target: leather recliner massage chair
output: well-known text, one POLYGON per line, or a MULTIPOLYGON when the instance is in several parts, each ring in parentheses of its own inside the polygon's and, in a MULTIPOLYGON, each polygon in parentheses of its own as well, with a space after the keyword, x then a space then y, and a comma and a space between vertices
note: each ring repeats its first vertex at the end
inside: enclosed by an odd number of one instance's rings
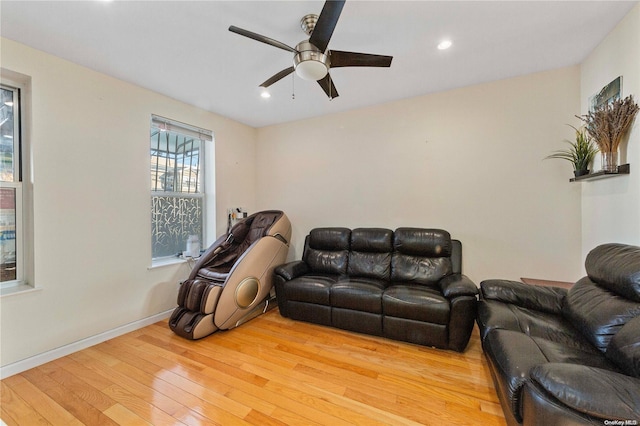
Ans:
POLYGON ((273 286, 273 269, 286 261, 291 233, 291 223, 282 211, 271 210, 255 213, 233 226, 228 233, 217 239, 200 257, 186 280, 181 283, 178 295, 178 306, 169 318, 169 327, 178 335, 193 340, 205 337, 220 329, 224 330, 233 328, 263 313, 276 304, 275 293, 273 286))

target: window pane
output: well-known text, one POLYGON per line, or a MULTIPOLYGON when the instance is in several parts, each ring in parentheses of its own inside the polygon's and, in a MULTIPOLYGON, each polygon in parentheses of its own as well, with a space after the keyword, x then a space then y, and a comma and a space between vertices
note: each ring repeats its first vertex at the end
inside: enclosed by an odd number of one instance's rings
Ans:
POLYGON ((186 129, 182 123, 178 126, 168 119, 159 122, 152 117, 150 137, 150 172, 152 207, 152 259, 174 256, 185 251, 187 239, 192 235, 196 235, 202 242, 204 226, 204 174, 201 160, 205 142, 188 129, 183 132, 179 129, 186 129))
POLYGON ((151 161, 150 165, 151 181, 151 191, 157 191, 187 193, 203 193, 202 185, 203 179, 200 164, 201 140, 169 131, 163 131, 152 126, 151 139, 151 161))
POLYGON ((172 256, 185 251, 187 239, 191 235, 197 235, 200 239, 203 234, 202 223, 203 200, 201 197, 161 196, 153 195, 152 200, 152 254, 153 258, 172 256))
POLYGON ((16 103, 16 91, 3 87, 0 90, 0 181, 13 182, 16 180, 14 162, 15 150, 14 145, 17 141, 17 136, 15 134, 14 106, 16 103))
POLYGON ((0 188, 0 282, 12 281, 17 279, 16 270, 16 188, 0 188))

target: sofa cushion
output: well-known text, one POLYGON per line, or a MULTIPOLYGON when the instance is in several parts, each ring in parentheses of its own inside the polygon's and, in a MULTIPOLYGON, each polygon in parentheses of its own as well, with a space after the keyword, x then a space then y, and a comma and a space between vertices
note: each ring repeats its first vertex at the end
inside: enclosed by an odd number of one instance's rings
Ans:
POLYGON ((502 329, 516 331, 535 338, 541 338, 564 345, 581 349, 588 351, 594 349, 588 340, 575 328, 561 316, 496 301, 483 299, 478 304, 478 313, 477 320, 483 340, 492 329, 502 329))
POLYGON ((358 228, 351 231, 351 251, 378 253, 387 253, 393 251, 393 231, 382 228, 358 228))
POLYGON ((558 343, 539 338, 533 338, 517 331, 494 329, 488 333, 486 338, 483 342, 483 347, 493 366, 497 381, 497 390, 510 409, 513 415, 518 421, 522 423, 522 415, 520 411, 522 406, 523 388, 529 379, 531 370, 540 365, 545 365, 551 362, 557 363, 562 362, 567 366, 575 365, 586 366, 602 369, 611 372, 617 370, 595 349, 581 349, 569 347, 558 343))
POLYGON ((590 251, 585 260, 585 267, 588 275, 595 283, 629 299, 640 303, 640 247, 621 244, 603 244, 590 251))
POLYGON ((503 404, 509 408, 513 416, 518 422, 522 422, 522 416, 520 410, 523 387, 529 376, 529 370, 536 365, 547 362, 546 358, 534 341, 528 336, 522 333, 509 330, 491 329, 481 344, 493 368, 499 397, 503 404))
POLYGON ((383 294, 382 301, 384 314, 388 316, 410 319, 439 324, 448 324, 449 318, 450 306, 448 301, 438 290, 424 286, 420 286, 409 284, 396 284, 386 289, 383 294))
POLYGON ((410 282, 416 284, 434 284, 447 275, 451 274, 451 263, 449 258, 423 258, 412 256, 403 255, 395 252, 392 257, 392 263, 391 280, 395 282, 410 282))
POLYGON ((581 365, 599 368, 611 371, 620 371, 617 367, 606 359, 600 351, 592 347, 586 348, 581 348, 573 347, 541 338, 531 338, 549 362, 581 365))
POLYGON ((393 243, 394 249, 398 252, 406 255, 422 257, 451 257, 452 246, 450 234, 446 230, 436 229, 412 228, 404 227, 395 230, 393 243))
POLYGON ((394 251, 391 262, 391 281, 398 282, 410 282, 416 284, 434 284, 444 277, 452 273, 451 252, 451 240, 448 232, 436 229, 398 228, 394 234, 394 251))
POLYGON ((613 336, 630 320, 640 315, 640 304, 624 298, 611 291, 594 284, 588 277, 583 277, 567 292, 563 314, 589 341, 601 351, 605 352, 613 336))
POLYGON ((637 390, 638 384, 636 379, 609 371, 586 366, 556 363, 546 363, 535 367, 531 370, 530 375, 533 381, 563 404, 572 408, 577 411, 591 416, 608 419, 604 424, 619 424, 612 421, 614 420, 626 421, 631 419, 633 425, 640 415, 640 392, 634 392, 628 390, 637 390))
POLYGON ((316 228, 310 232, 303 255, 303 259, 309 266, 312 271, 322 273, 343 275, 347 273, 348 259, 351 231, 346 228, 316 228))
POLYGON ((330 305, 330 290, 332 285, 337 281, 338 277, 336 276, 308 274, 284 283, 283 288, 286 300, 310 303, 322 305, 330 305))
POLYGON ((318 250, 334 251, 349 250, 350 248, 351 229, 340 227, 327 227, 325 228, 316 228, 311 230, 309 234, 309 239, 308 243, 310 248, 318 250))
POLYGON ((385 283, 379 280, 374 279, 353 277, 355 278, 345 278, 334 284, 331 288, 331 306, 335 307, 380 314, 382 313, 382 295, 385 287, 385 283))
POLYGON ((636 317, 621 328, 615 336, 611 340, 605 356, 621 368, 623 372, 629 375, 640 378, 640 317, 636 317))
POLYGON ((354 277, 370 277, 382 280, 389 280, 391 271, 391 253, 393 249, 393 233, 391 230, 378 228, 358 228, 351 231, 351 252, 349 256, 348 275, 354 277))

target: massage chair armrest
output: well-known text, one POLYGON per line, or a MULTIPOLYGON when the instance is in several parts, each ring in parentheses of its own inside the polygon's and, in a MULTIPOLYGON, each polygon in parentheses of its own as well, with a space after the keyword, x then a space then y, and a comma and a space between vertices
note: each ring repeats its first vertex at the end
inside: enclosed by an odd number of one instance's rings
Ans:
POLYGON ((481 299, 498 301, 540 311, 556 314, 561 314, 564 299, 568 291, 562 288, 537 286, 515 281, 494 279, 482 281, 480 285, 480 293, 481 299))
POLYGON ((574 364, 558 363, 546 363, 535 367, 530 370, 530 376, 534 385, 543 390, 555 399, 571 409, 588 416, 612 420, 619 420, 640 419, 640 379, 604 369, 574 364))
POLYGON ((211 260, 217 253, 216 249, 222 246, 227 238, 227 234, 221 236, 212 244, 205 251, 196 262, 191 271, 188 279, 192 280, 196 279, 199 271, 203 266, 208 264, 211 260))
POLYGON ((275 268, 275 274, 283 279, 283 281, 289 281, 295 278, 310 272, 310 269, 307 263, 301 260, 297 260, 279 266, 275 268))
POLYGON ((462 296, 471 296, 475 297, 478 293, 478 289, 471 279, 462 274, 453 274, 443 277, 438 283, 443 294, 447 299, 451 299, 462 296))

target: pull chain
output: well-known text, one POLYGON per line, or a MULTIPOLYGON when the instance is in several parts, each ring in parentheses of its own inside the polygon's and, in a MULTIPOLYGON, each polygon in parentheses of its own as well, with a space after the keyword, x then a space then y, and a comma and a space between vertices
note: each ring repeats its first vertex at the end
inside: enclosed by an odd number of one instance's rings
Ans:
POLYGON ((295 76, 296 75, 292 74, 292 100, 295 100, 295 76))

